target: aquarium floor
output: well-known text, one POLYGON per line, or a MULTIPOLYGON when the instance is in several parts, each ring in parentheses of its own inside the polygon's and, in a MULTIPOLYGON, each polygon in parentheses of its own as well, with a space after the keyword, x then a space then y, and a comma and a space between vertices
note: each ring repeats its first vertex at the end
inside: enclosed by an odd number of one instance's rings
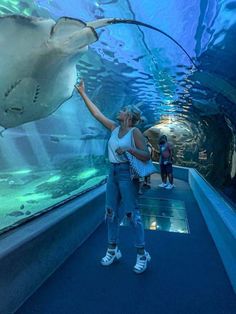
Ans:
POLYGON ((236 314, 236 298, 226 274, 223 265, 205 224, 199 209, 188 184, 182 181, 175 180, 176 188, 170 192, 156 187, 160 180, 157 175, 152 180, 152 188, 144 192, 144 197, 163 199, 167 199, 184 202, 187 215, 189 233, 146 230, 146 248, 150 253, 152 257, 149 269, 141 275, 136 275, 132 270, 135 260, 135 250, 132 244, 132 230, 126 227, 121 227, 121 241, 120 246, 123 256, 119 262, 109 267, 100 267, 99 260, 104 255, 106 244, 106 227, 103 223, 96 231, 25 303, 16 313, 21 314, 35 313, 46 314, 129 314, 144 314, 149 313, 172 314, 236 314))

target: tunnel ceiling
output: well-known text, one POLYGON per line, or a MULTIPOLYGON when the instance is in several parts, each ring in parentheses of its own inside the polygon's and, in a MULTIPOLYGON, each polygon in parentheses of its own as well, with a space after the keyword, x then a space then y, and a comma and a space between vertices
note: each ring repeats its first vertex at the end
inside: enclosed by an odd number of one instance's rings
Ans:
POLYGON ((165 36, 150 29, 134 25, 113 25, 99 30, 99 40, 90 46, 89 51, 80 57, 77 64, 78 78, 84 78, 89 95, 96 100, 103 110, 108 114, 113 115, 116 110, 124 104, 138 104, 146 119, 144 123, 146 128, 156 123, 166 116, 176 116, 195 125, 200 117, 222 114, 232 126, 236 127, 236 52, 234 45, 236 38, 236 1, 206 0, 171 0, 167 1, 149 0, 138 1, 134 0, 60 0, 10 1, 0 0, 0 14, 16 13, 56 19, 62 16, 68 16, 86 21, 107 17, 113 17, 133 19, 147 23, 159 28, 173 37, 185 48, 199 68, 194 67, 182 50, 165 36))

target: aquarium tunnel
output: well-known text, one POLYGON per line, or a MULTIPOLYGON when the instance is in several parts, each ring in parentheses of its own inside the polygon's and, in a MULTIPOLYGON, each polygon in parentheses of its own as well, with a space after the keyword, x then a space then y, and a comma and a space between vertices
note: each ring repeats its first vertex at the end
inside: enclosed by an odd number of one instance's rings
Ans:
POLYGON ((236 49, 236 1, 232 0, 6 0, 0 0, 0 243, 0 313, 79 314, 131 313, 190 314, 236 314, 236 49), (92 116, 74 86, 84 80, 86 94, 105 116, 116 122, 117 112, 128 106, 135 106, 141 111, 141 120, 137 127, 149 140, 153 148, 152 159, 157 171, 151 178, 150 188, 144 188, 138 200, 146 236, 146 244, 152 257, 151 265, 144 274, 136 276, 131 269, 136 255, 132 243, 132 233, 125 220, 121 222, 120 233, 123 254, 122 261, 109 268, 100 267, 99 260, 106 250, 105 194, 109 165, 107 143, 111 133, 92 116), (158 187, 161 182, 159 166, 159 138, 165 134, 173 150, 174 188, 170 190, 158 187))

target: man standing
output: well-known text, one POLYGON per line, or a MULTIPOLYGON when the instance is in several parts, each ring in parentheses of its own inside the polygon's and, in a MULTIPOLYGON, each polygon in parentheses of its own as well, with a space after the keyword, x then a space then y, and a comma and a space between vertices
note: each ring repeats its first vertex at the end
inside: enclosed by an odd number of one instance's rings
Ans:
POLYGON ((174 187, 173 180, 173 169, 172 165, 173 159, 173 154, 171 146, 168 142, 167 137, 166 135, 162 135, 159 140, 160 158, 159 162, 160 166, 160 170, 162 181, 162 182, 159 186, 167 189, 171 189, 174 187), (167 182, 167 177, 169 181, 169 183, 167 183, 167 182))

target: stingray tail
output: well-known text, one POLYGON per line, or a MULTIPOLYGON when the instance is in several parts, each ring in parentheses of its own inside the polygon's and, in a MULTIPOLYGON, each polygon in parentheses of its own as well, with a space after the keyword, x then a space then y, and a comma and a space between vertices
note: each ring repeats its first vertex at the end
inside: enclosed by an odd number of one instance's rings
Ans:
POLYGON ((179 44, 175 39, 165 32, 160 29, 153 26, 139 21, 127 19, 109 18, 107 19, 101 19, 87 23, 87 25, 94 28, 95 29, 106 26, 106 25, 122 23, 130 24, 134 24, 146 27, 152 29, 161 33, 172 41, 178 46, 179 46, 182 51, 187 55, 189 59, 196 68, 197 70, 198 68, 198 67, 189 54, 182 45, 179 44))

